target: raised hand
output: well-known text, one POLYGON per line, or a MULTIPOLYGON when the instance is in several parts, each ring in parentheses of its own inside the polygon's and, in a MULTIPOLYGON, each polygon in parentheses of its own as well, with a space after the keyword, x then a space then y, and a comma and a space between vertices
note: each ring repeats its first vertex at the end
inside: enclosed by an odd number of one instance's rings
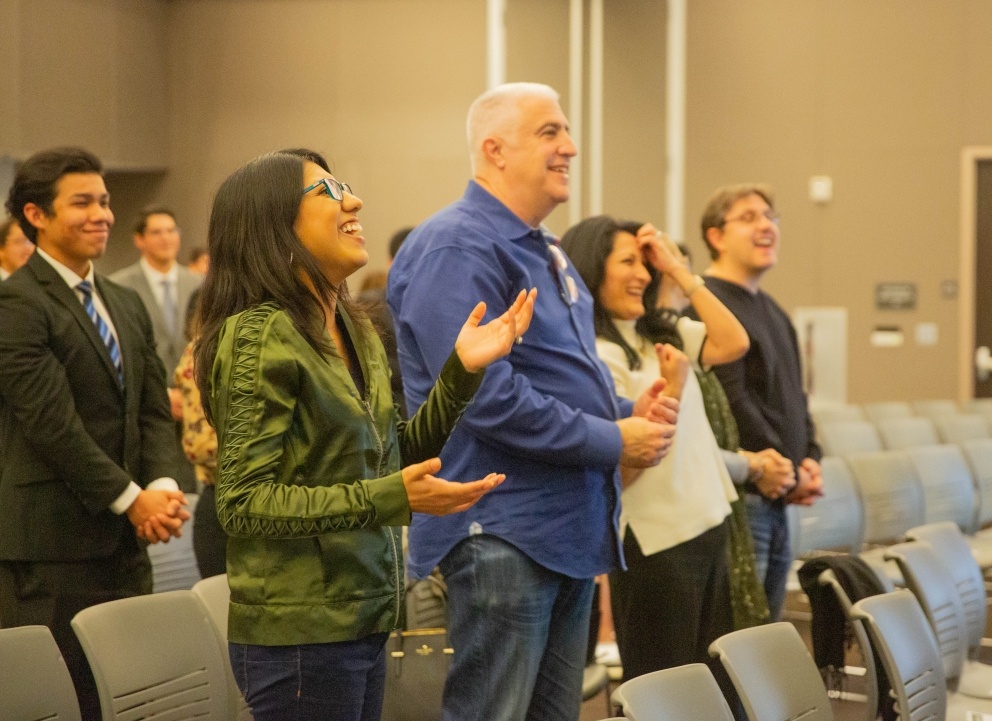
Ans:
POLYGON ((684 257, 676 244, 665 233, 658 231, 652 224, 645 224, 638 230, 636 238, 646 261, 659 271, 666 274, 678 268, 685 268, 686 262, 684 257))
POLYGON ((661 375, 666 381, 666 386, 664 394, 673 398, 680 399, 690 368, 689 358, 681 351, 671 344, 655 344, 655 349, 660 365, 661 375))
POLYGON ((491 473, 481 480, 469 482, 452 482, 433 476, 441 467, 440 458, 433 458, 423 462, 409 465, 402 469, 402 476, 411 510, 416 512, 439 516, 466 510, 476 503, 480 498, 505 480, 505 474, 491 473))
POLYGON ((517 339, 523 336, 531 322, 537 292, 536 288, 529 292, 521 291, 514 302, 505 313, 484 325, 479 325, 486 312, 486 303, 480 302, 474 309, 463 326, 455 342, 455 350, 467 371, 476 372, 508 354, 517 339))

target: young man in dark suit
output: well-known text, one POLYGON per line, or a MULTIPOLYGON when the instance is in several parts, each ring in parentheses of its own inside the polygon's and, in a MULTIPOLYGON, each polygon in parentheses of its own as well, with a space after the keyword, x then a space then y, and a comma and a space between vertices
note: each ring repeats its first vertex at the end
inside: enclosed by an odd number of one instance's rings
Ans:
POLYGON ((174 480, 173 428, 162 365, 155 350, 151 323, 137 294, 95 275, 92 262, 104 253, 113 218, 99 160, 83 149, 61 148, 35 154, 19 167, 6 206, 37 249, 21 272, 0 286, 0 445, 0 506, 4 514, 0 529, 0 627, 42 624, 52 629, 74 680, 84 720, 101 718, 93 678, 69 622, 77 611, 101 602, 151 592, 151 568, 144 542, 167 541, 189 516, 174 480))

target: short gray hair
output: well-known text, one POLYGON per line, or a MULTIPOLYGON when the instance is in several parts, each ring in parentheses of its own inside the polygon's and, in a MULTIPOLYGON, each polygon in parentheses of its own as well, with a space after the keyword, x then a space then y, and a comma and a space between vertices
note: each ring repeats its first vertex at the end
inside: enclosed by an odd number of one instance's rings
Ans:
POLYGON ((476 160, 483 141, 492 135, 505 132, 516 117, 520 100, 535 97, 545 98, 558 102, 560 97, 557 91, 545 84, 528 82, 516 82, 503 84, 489 90, 478 97, 469 108, 466 125, 468 142, 473 173, 476 168, 476 160))

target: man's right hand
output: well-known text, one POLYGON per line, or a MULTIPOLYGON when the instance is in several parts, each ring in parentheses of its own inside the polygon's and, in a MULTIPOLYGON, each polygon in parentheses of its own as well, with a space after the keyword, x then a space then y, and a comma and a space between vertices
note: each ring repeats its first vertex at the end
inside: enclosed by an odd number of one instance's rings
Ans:
POLYGON ((170 490, 151 490, 143 489, 126 511, 128 518, 136 530, 137 535, 150 543, 166 542, 173 536, 180 537, 182 524, 192 516, 186 509, 187 500, 183 492, 170 490))
POLYGON ((476 503, 480 498, 505 480, 505 474, 490 473, 483 479, 470 482, 452 482, 432 475, 440 470, 441 462, 439 458, 433 458, 420 463, 412 464, 402 469, 402 477, 411 510, 415 512, 438 516, 464 511, 476 503))
POLYGON ((632 416, 616 422, 621 434, 622 442, 621 465, 643 468, 657 465, 667 453, 674 438, 676 428, 674 424, 652 422, 639 416, 632 416))

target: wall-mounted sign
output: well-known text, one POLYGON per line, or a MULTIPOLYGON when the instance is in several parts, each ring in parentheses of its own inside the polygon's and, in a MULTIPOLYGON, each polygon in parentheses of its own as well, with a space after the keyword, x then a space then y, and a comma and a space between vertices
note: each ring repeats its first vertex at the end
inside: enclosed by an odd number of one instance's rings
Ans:
POLYGON ((876 287, 875 295, 876 309, 881 310, 915 310, 917 303, 917 287, 915 283, 878 283, 876 287))

